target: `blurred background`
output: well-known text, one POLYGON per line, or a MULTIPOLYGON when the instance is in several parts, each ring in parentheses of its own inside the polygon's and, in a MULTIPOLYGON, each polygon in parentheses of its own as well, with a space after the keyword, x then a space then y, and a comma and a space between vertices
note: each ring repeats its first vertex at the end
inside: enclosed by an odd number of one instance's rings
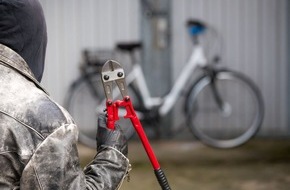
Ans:
POLYGON ((143 7, 140 0, 89 0, 85 2, 74 0, 69 1, 41 0, 47 21, 48 33, 48 43, 46 65, 43 83, 54 99, 60 103, 64 102, 64 96, 73 80, 79 77, 79 65, 82 61, 81 52, 86 48, 113 49, 116 43, 121 41, 141 41, 147 38, 146 43, 151 40, 151 46, 144 50, 147 62, 143 64, 144 70, 152 95, 161 95, 166 92, 170 84, 179 74, 188 59, 192 45, 185 26, 187 19, 192 18, 197 18, 213 26, 222 35, 224 43, 222 63, 232 68, 245 73, 251 77, 260 88, 266 101, 266 110, 261 135, 270 136, 288 136, 290 131, 288 120, 289 110, 288 97, 289 87, 289 50, 287 41, 289 28, 289 2, 285 0, 191 0, 152 1, 156 7, 165 10, 167 15, 155 16, 149 15, 146 6, 143 7), (163 31, 158 31, 158 18, 160 23, 164 19, 169 20, 163 31), (153 62, 152 52, 161 52, 169 55, 156 57, 153 62), (158 42, 157 37, 166 42, 158 42), (150 20, 150 25, 143 20, 150 20), (168 72, 159 72, 163 69, 168 72))
MULTIPOLYGON (((173 82, 179 75, 191 52, 192 45, 185 26, 186 21, 192 18, 201 20, 216 29, 222 37, 223 44, 218 47, 222 55, 222 64, 246 74, 258 85, 263 95, 265 103, 265 116, 261 129, 254 140, 242 147, 227 151, 212 149, 201 144, 197 141, 189 142, 186 135, 179 137, 179 142, 165 136, 163 140, 154 142, 154 146, 158 151, 165 166, 168 167, 169 179, 174 180, 179 177, 173 189, 288 189, 290 185, 290 171, 284 168, 289 168, 290 149, 289 145, 290 129, 289 123, 290 69, 289 65, 290 59, 289 39, 290 29, 290 0, 284 0, 118 0, 88 0, 84 1, 72 0, 40 0, 46 17, 48 32, 48 42, 45 71, 42 83, 56 101, 62 105, 70 84, 80 76, 79 66, 82 61, 82 50, 87 49, 106 49, 113 50, 117 42, 141 41, 144 45, 141 63, 152 95, 163 96, 169 89, 173 82), (249 167, 248 173, 244 173, 246 169, 239 168, 244 164, 249 167), (173 157, 177 151, 182 156, 178 158, 173 157), (175 170, 181 165, 182 171, 175 170), (232 169, 239 165, 238 170, 232 169), (190 169, 193 173, 186 170, 190 169)), ((125 184, 126 189, 159 189, 149 168, 143 166, 142 161, 147 161, 135 157, 140 149, 138 142, 130 142, 132 149, 131 157, 136 166, 135 173, 142 176, 134 180, 133 172, 129 185, 125 184), (146 178, 153 180, 145 180, 153 187, 147 188, 138 186, 138 182, 146 178), (146 170, 150 171, 147 177, 146 170)), ((177 106, 170 115, 170 128, 180 124, 182 115, 177 106)), ((81 157, 85 165, 87 157, 91 157, 94 151, 80 144, 81 157)))

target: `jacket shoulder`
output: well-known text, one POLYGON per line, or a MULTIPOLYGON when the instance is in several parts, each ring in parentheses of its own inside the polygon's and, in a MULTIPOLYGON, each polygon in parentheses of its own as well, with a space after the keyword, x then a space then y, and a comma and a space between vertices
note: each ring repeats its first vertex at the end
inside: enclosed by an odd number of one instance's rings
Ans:
POLYGON ((11 69, 5 72, 8 68, 0 68, 0 84, 1 82, 0 89, 0 110, 8 115, 14 119, 32 128, 41 134, 45 137, 54 131, 54 130, 62 125, 71 123, 73 122, 69 114, 66 113, 63 108, 50 98, 43 90, 36 87, 34 83, 19 74, 15 71, 11 69))

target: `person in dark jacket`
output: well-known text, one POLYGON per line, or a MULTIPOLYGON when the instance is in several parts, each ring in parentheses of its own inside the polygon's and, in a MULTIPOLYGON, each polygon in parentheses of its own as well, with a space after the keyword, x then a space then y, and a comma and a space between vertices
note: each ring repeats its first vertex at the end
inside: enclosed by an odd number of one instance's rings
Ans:
POLYGON ((48 190, 65 189, 77 190, 86 189, 107 189, 118 189, 130 169, 129 161, 127 157, 127 141, 118 127, 113 131, 106 128, 106 117, 99 117, 97 140, 97 154, 90 164, 81 170, 77 147, 78 128, 67 111, 55 102, 51 98, 40 83, 43 72, 47 39, 46 26, 42 8, 38 0, 0 0, 0 171, 0 189, 34 189, 48 190))

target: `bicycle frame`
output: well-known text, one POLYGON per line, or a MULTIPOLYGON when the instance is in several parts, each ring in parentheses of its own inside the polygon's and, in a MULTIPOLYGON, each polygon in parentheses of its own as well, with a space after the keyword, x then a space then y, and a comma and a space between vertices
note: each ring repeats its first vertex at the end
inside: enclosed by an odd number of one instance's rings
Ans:
POLYGON ((205 58, 204 50, 201 46, 197 45, 193 48, 193 50, 189 59, 189 60, 186 65, 182 70, 181 73, 174 84, 171 90, 164 98, 164 102, 161 107, 160 106, 159 112, 161 116, 165 115, 170 111, 177 100, 182 91, 183 87, 185 86, 187 82, 190 78, 193 72, 198 66, 202 67, 206 65, 207 63, 206 56, 205 58))
POLYGON ((196 45, 193 49, 190 57, 186 65, 181 72, 181 73, 174 84, 169 93, 162 98, 160 97, 152 97, 148 89, 143 72, 139 64, 134 64, 132 71, 128 74, 126 83, 129 84, 136 80, 139 92, 143 101, 145 108, 150 110, 154 106, 160 106, 158 112, 162 116, 166 115, 172 108, 176 102, 184 86, 191 76, 196 67, 200 66, 204 66, 208 63, 204 54, 204 50, 201 45, 196 45))

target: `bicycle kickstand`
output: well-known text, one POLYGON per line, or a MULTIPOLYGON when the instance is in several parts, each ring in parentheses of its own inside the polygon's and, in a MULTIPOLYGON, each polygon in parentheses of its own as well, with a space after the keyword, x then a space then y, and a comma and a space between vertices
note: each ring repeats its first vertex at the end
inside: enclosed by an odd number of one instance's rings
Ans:
POLYGON ((171 190, 165 175, 161 168, 159 163, 155 155, 147 137, 144 131, 139 119, 134 110, 130 97, 128 96, 126 83, 125 82, 125 74, 123 69, 119 63, 112 60, 108 60, 104 65, 102 69, 102 80, 106 98, 107 118, 107 127, 112 130, 114 130, 115 121, 119 120, 118 111, 118 107, 124 107, 126 110, 126 115, 123 117, 130 119, 132 124, 134 127, 140 139, 152 165, 157 179, 159 183, 163 190, 171 190), (117 82, 116 83, 119 89, 124 100, 113 100, 113 82, 117 82))

